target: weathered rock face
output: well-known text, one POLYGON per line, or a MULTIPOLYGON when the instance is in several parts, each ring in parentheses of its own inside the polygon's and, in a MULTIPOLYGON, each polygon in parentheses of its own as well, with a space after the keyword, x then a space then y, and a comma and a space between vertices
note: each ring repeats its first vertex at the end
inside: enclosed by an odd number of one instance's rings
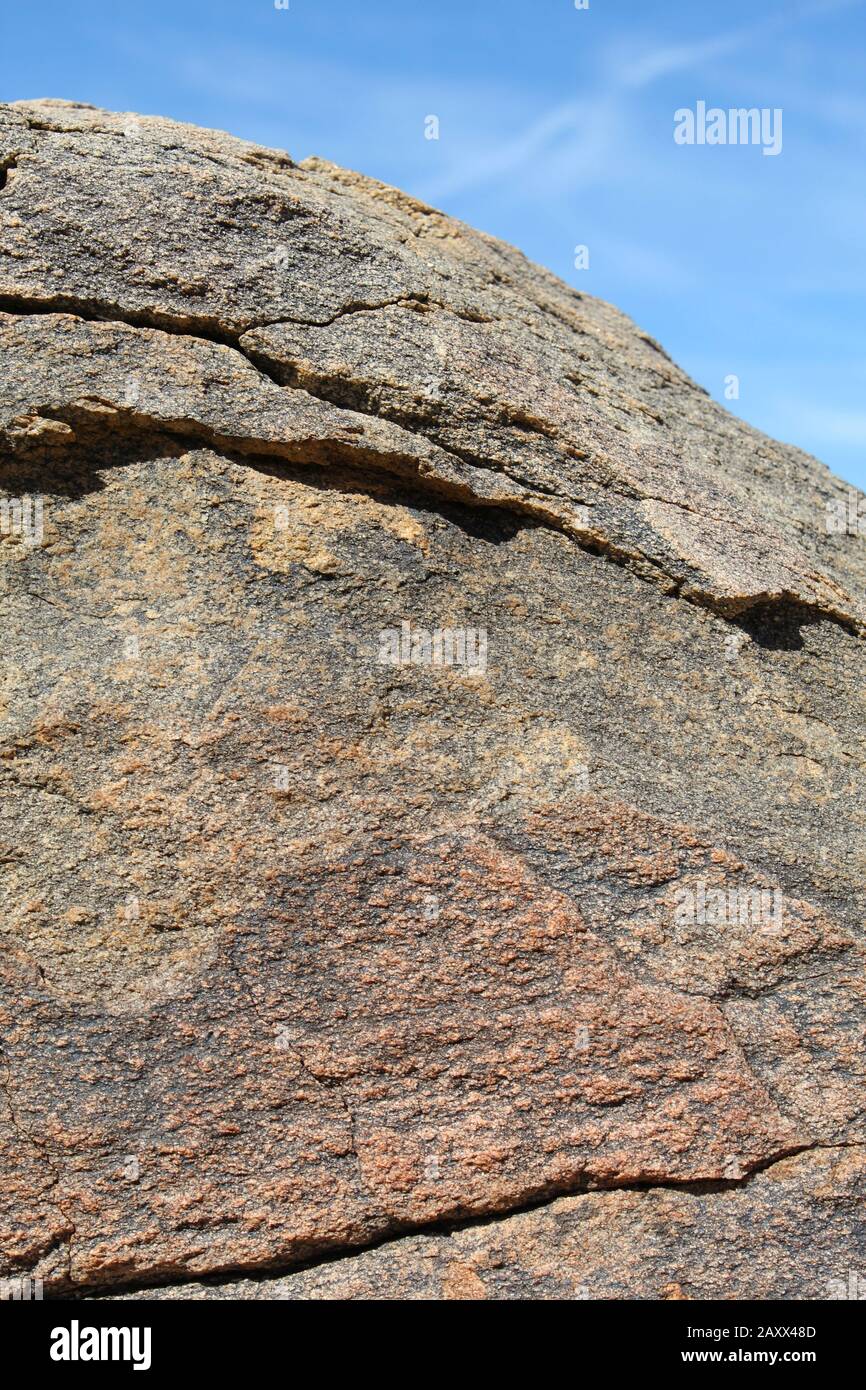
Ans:
POLYGON ((619 312, 568 288, 512 250, 366 178, 172 123, 38 101, 0 108, 0 473, 3 624, 0 982, 0 1274, 33 1273, 57 1293, 173 1283, 191 1297, 200 1276, 282 1271, 374 1243, 380 1248, 277 1281, 225 1285, 261 1297, 823 1297, 863 1261, 864 894, 863 537, 825 530, 826 503, 848 503, 847 489, 819 464, 728 417, 619 312))
POLYGON ((862 1272, 866 1255, 862 1209, 866 1171, 861 1148, 817 1150, 781 1160, 743 1186, 727 1190, 654 1188, 643 1191, 592 1192, 556 1200, 540 1208, 442 1234, 398 1238, 379 1247, 281 1277, 176 1285, 147 1291, 151 1298, 314 1300, 353 1299, 614 1299, 862 1299, 862 1272))

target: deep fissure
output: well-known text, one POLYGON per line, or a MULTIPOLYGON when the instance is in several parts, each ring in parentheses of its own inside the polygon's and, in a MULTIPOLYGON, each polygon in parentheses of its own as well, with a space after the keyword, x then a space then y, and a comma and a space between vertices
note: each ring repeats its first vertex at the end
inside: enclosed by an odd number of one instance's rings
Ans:
MULTIPOLYGON (((766 615, 775 610, 785 624, 829 620, 853 636, 862 636, 855 622, 842 612, 804 601, 792 594, 760 594, 725 600, 674 577, 642 552, 630 552, 604 538, 571 525, 534 499, 489 499, 476 494, 469 483, 460 486, 422 475, 416 461, 399 454, 388 456, 371 444, 369 464, 387 476, 397 477, 431 496, 482 509, 493 509, 527 517, 538 525, 567 537, 570 541, 658 586, 671 598, 679 598, 710 611, 727 622, 742 625, 745 616, 757 609, 764 615, 759 627, 766 631, 766 615)), ((118 306, 59 294, 41 300, 0 295, 0 311, 16 315, 70 313, 86 321, 121 324, 133 328, 149 328, 175 336, 199 338, 236 351, 263 378, 283 391, 302 389, 286 385, 260 354, 247 352, 239 341, 245 333, 270 324, 250 324, 232 331, 208 318, 181 320, 152 311, 122 311, 118 306)), ((197 442, 242 453, 246 457, 303 463, 312 447, 286 444, 282 453, 273 441, 251 441, 225 436, 202 422, 184 422, 184 430, 197 442)), ((332 449, 350 468, 354 462, 350 451, 340 440, 316 441, 317 446, 332 449)), ((151 431, 178 438, 177 426, 149 417, 151 431)), ((444 455, 512 476, 495 465, 443 449, 444 455)), ((305 394, 341 408, 328 391, 318 394, 305 388, 305 394)), ((364 312, 382 305, 349 305, 343 312, 364 312)), ((64 412, 41 407, 47 417, 66 421, 64 412)), ((395 424, 388 417, 361 410, 356 413, 395 424)), ((416 436, 439 449, 438 442, 423 434, 416 436)), ((129 410, 125 418, 134 421, 136 412, 129 410)), ((284 318, 275 322, 304 322, 284 318)), ((122 419, 125 413, 119 409, 114 413, 122 419)))

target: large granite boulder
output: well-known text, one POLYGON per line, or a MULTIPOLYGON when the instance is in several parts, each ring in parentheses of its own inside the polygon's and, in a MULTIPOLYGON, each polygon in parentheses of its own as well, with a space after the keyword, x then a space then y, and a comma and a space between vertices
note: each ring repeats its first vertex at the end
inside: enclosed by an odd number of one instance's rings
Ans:
POLYGON ((5 654, 0 692, 0 1177, 0 1276, 36 1276, 55 1296, 169 1286, 173 1296, 332 1297, 836 1297, 864 1261, 864 652, 866 560, 858 498, 816 461, 732 419, 618 310, 574 291, 512 249, 366 177, 186 126, 56 101, 0 106, 0 576, 5 654))

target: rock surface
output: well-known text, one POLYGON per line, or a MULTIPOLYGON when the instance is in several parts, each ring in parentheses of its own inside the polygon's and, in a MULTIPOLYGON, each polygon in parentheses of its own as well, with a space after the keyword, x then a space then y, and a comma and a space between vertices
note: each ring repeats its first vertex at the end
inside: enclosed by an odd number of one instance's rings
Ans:
POLYGON ((825 527, 828 502, 850 509, 847 488, 818 463, 727 416, 619 311, 570 289, 511 249, 367 178, 185 126, 53 101, 0 106, 0 498, 4 661, 0 703, 0 1046, 0 1275, 36 1274, 55 1295, 173 1284, 175 1297, 822 1297, 863 1260, 864 1026, 864 539, 825 527))
MULTIPOLYGON (((743 1187, 686 1191, 660 1187, 641 1191, 595 1192, 562 1198, 537 1209, 445 1233, 401 1238, 360 1254, 341 1258, 279 1278, 238 1279, 220 1283, 197 1282, 147 1290, 147 1299, 308 1300, 700 1300, 704 1299, 839 1300, 863 1297, 862 1271, 866 1262, 866 1234, 862 1220, 866 1173, 862 1149, 817 1150, 778 1162, 743 1187)), ((112 1295, 108 1298, 142 1298, 139 1293, 112 1295)))

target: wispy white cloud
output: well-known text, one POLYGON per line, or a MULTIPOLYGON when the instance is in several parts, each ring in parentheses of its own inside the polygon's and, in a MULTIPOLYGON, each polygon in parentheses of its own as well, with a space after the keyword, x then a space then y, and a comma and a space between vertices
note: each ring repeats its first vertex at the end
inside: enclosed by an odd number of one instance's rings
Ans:
MULTIPOLYGON (((758 23, 692 42, 659 45, 636 53, 633 46, 627 54, 620 48, 609 49, 602 66, 604 80, 595 91, 549 109, 504 143, 491 144, 462 154, 456 163, 424 191, 431 201, 449 198, 520 174, 531 166, 539 166, 551 193, 561 185, 562 161, 554 156, 564 148, 571 162, 567 180, 574 191, 601 176, 614 155, 622 152, 621 129, 633 94, 672 74, 693 69, 752 47, 758 40, 808 20, 865 4, 866 0, 808 0, 799 6, 776 12, 758 23)), ((855 119, 857 109, 841 97, 826 108, 842 119, 855 119)))
POLYGON ((608 169, 610 148, 618 136, 618 115, 615 103, 606 98, 598 100, 578 100, 561 104, 544 113, 514 137, 498 144, 486 143, 471 149, 462 148, 460 157, 441 176, 425 186, 424 195, 432 201, 449 199, 468 191, 530 173, 533 181, 542 183, 548 194, 554 196, 565 187, 571 188, 603 176, 608 169))
POLYGON ((624 61, 619 76, 619 83, 626 88, 644 87, 661 78, 735 53, 776 32, 791 28, 803 22, 862 5, 866 0, 807 0, 803 4, 771 14, 757 23, 706 39, 662 46, 649 50, 630 61, 624 61))
POLYGON ((741 48, 754 36, 755 29, 748 29, 698 42, 664 46, 648 50, 632 60, 621 60, 614 79, 623 88, 642 88, 661 78, 730 54, 741 48))

